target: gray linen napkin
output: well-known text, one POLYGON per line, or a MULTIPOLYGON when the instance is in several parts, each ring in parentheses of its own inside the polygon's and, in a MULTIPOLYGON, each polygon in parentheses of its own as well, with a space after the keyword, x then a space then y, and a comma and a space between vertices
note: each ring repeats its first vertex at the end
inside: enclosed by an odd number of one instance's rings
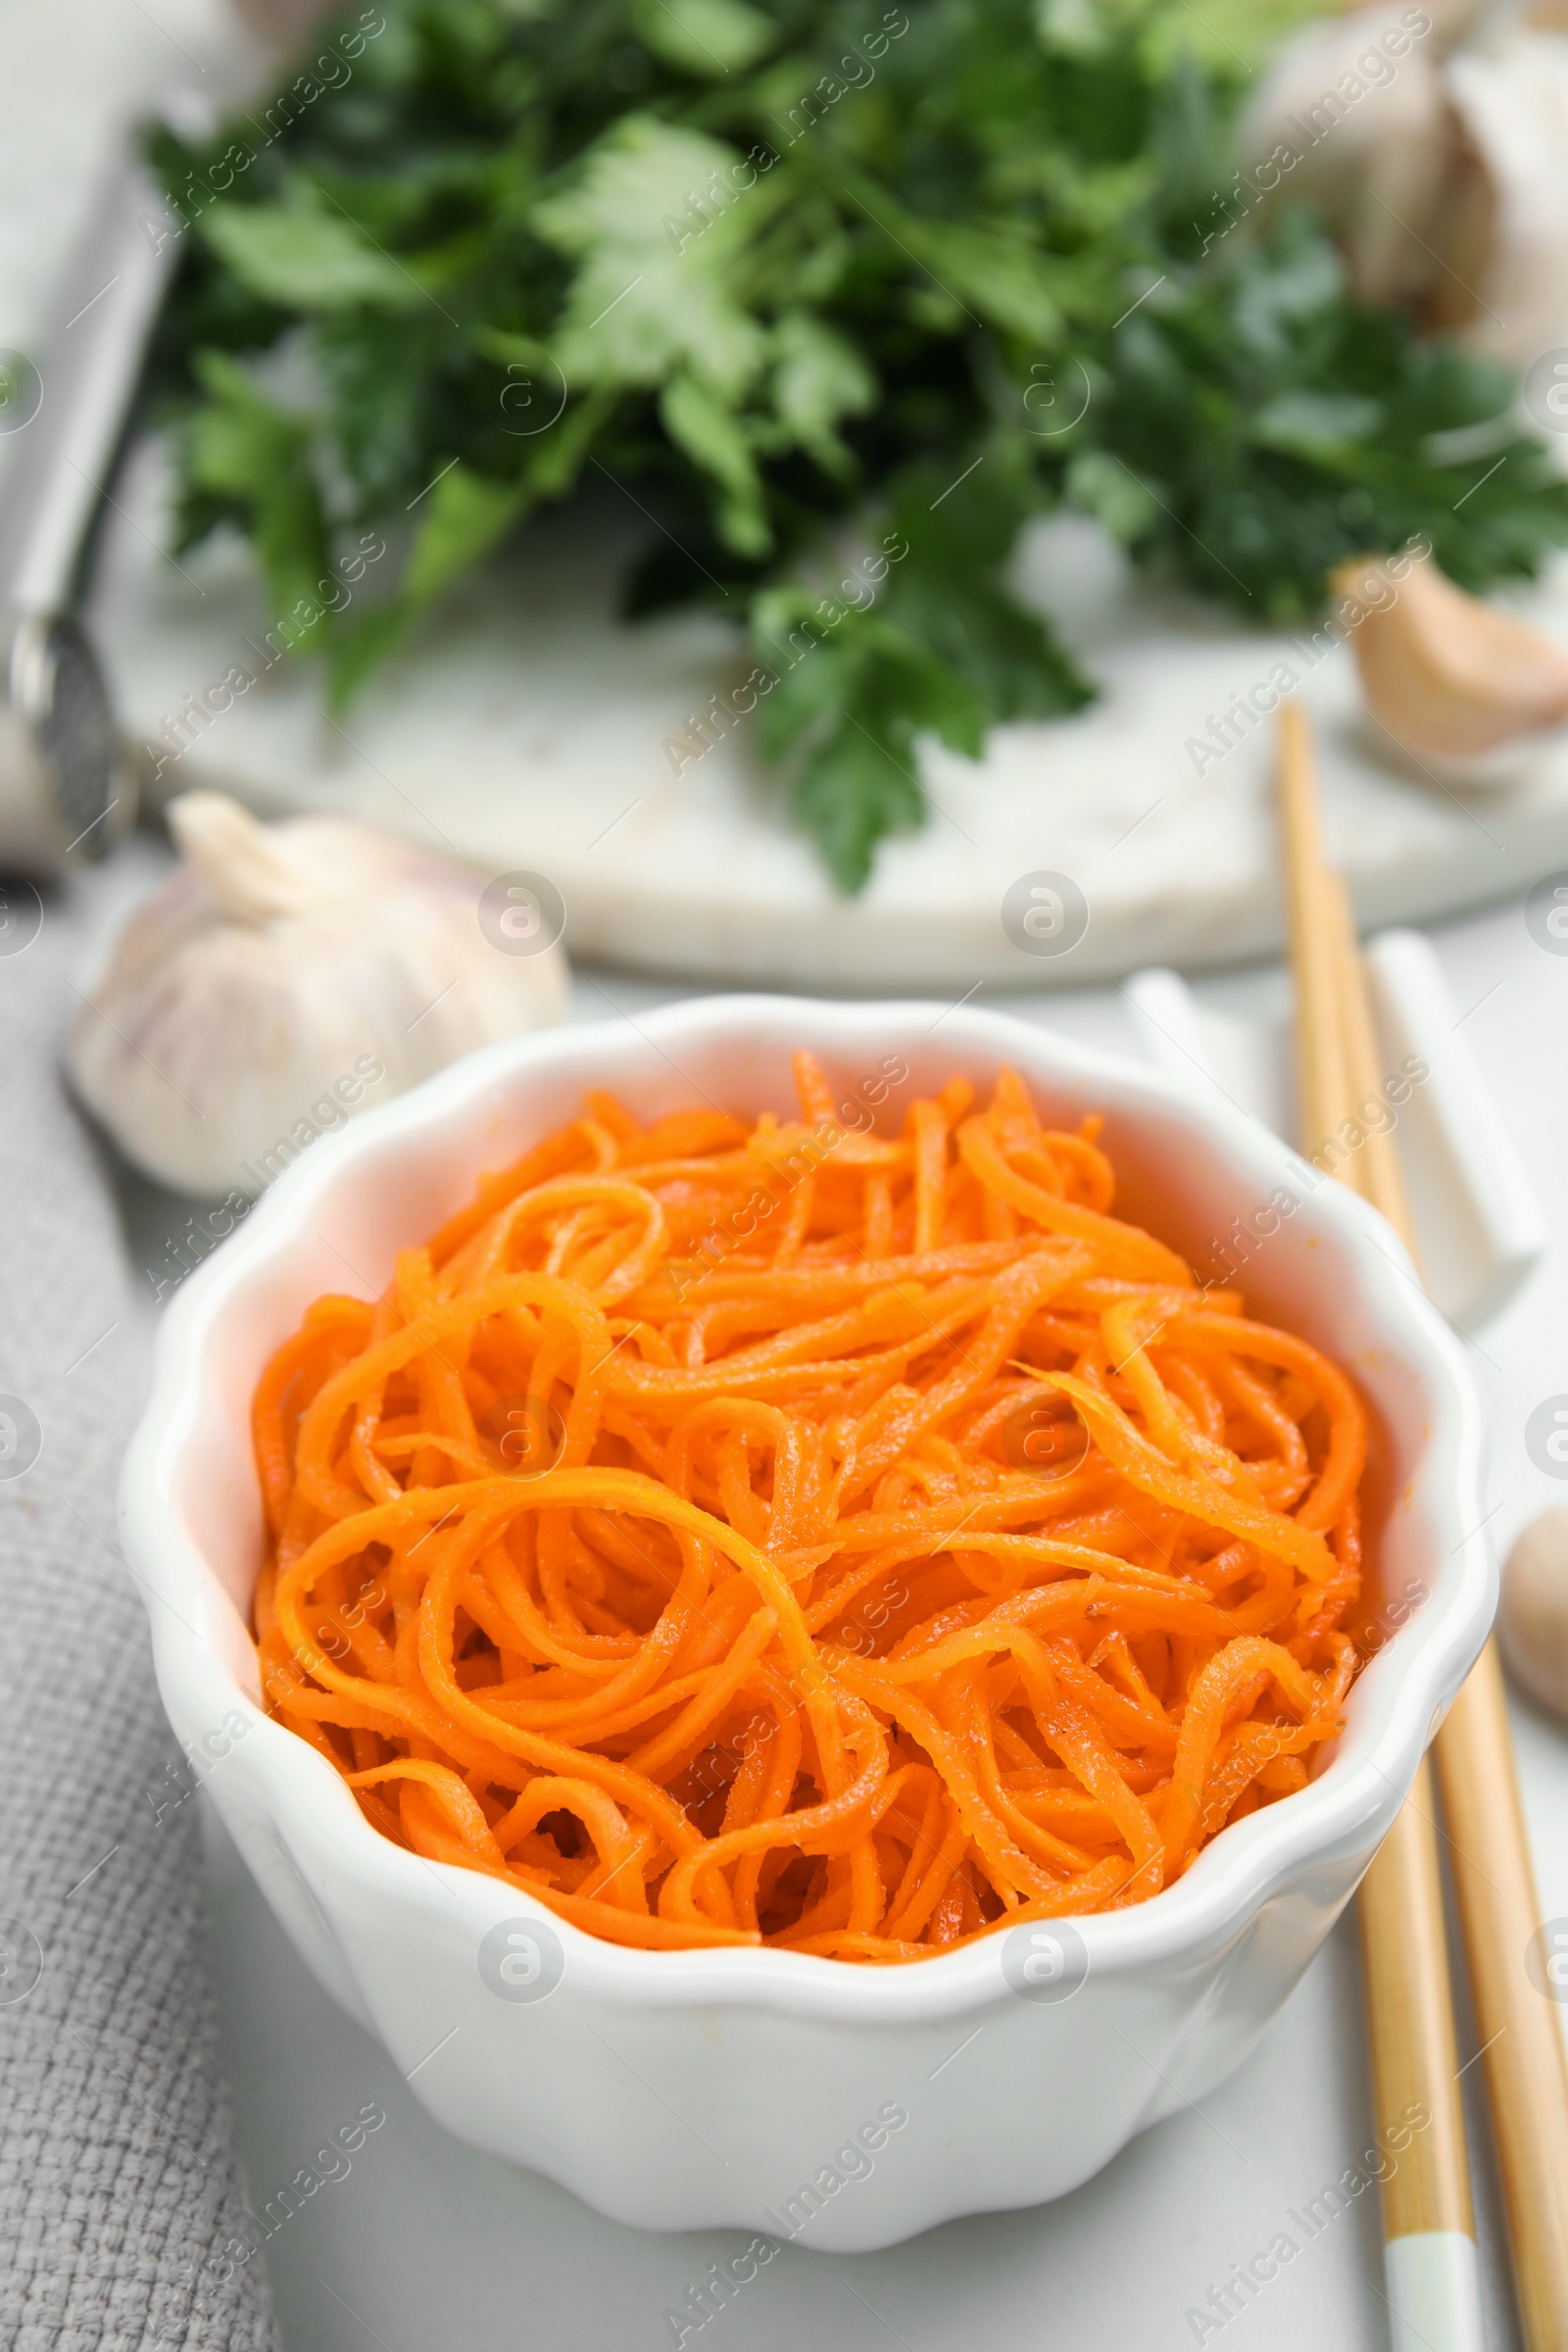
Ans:
POLYGON ((245 2215, 207 1967, 201 1851, 192 1783, 156 1693, 143 1604, 118 1547, 114 1505, 121 1457, 146 1390, 146 1321, 128 1292, 111 1187, 96 1146, 62 1089, 58 1060, 101 889, 40 901, 25 885, 0 884, 0 2342, 8 2352, 278 2352, 269 2288, 245 2215))

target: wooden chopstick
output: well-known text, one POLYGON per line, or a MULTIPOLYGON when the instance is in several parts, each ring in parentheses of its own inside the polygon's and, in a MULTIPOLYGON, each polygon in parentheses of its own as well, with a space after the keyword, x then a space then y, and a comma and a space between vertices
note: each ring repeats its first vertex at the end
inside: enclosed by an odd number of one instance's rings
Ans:
MULTIPOLYGON (((1494 1641, 1491 1641, 1456 1699, 1436 1741, 1437 1774, 1448 1834, 1450 1867, 1465 1943, 1475 2016, 1502 2181, 1522 2327, 1529 2352, 1564 2352, 1568 2344, 1568 2064, 1554 2008, 1529 1981, 1525 1956, 1541 1925, 1541 1912, 1517 1782, 1501 1669, 1494 1641)), ((1380 1097, 1381 1074, 1365 976, 1343 877, 1330 874, 1327 885, 1337 921, 1348 1071, 1354 1102, 1380 1097)), ((1392 1130, 1372 1135, 1357 1157, 1366 1193, 1416 1254, 1396 1143, 1392 1130)))
POLYGON ((1494 1639, 1458 1694, 1436 1742, 1438 1773, 1449 1835, 1451 1870, 1468 1957, 1471 1988, 1503 2190, 1523 2334, 1529 2352, 1563 2352, 1568 2345, 1568 2073, 1555 2008, 1527 1979, 1526 1952, 1541 1927, 1540 1905, 1518 1791, 1501 1670, 1494 1639))
POLYGON ((1351 1098, 1340 1006, 1339 968, 1311 745, 1305 715, 1298 704, 1288 700, 1279 712, 1279 791, 1292 965, 1296 1000, 1297 1087, 1303 1147, 1311 1156, 1339 1130, 1349 1113, 1351 1098))
POLYGON ((1363 1141, 1348 1164, 1359 1190, 1387 1218, 1419 1264, 1403 1171, 1394 1127, 1373 1126, 1362 1117, 1359 1106, 1376 1103, 1386 1109, 1385 1079, 1348 891, 1340 872, 1325 868, 1324 878, 1335 941, 1347 1071, 1352 1115, 1363 1128, 1363 1141))
MULTIPOLYGON (((1417 1781, 1362 1883, 1360 1912, 1377 2137, 1381 2147, 1404 2146, 1383 2187, 1386 2275, 1396 2347, 1427 2342, 1433 2352, 1482 2352, 1478 2267, 1430 1773, 1424 1759, 1417 1781), (1424 2114, 1431 2121, 1410 2134, 1410 2118, 1424 2114)), ((1347 1017, 1346 921, 1323 857, 1315 769, 1305 713, 1289 702, 1281 709, 1279 789, 1297 1011, 1298 1078, 1303 1148, 1313 1157, 1346 1127, 1359 1091, 1352 1082, 1351 1048, 1364 1049, 1360 1020, 1347 1017)), ((1341 1173, 1353 1172, 1358 1191, 1370 1178, 1361 1153, 1341 1154, 1341 1173)))

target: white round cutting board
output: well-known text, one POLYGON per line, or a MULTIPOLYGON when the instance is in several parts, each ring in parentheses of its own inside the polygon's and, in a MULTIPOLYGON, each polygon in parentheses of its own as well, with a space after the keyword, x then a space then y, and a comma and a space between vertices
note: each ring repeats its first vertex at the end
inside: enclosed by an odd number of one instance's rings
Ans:
MULTIPOLYGON (((1055 525, 1028 552, 1028 575, 1104 694, 1077 719, 998 729, 980 765, 934 749, 922 760, 934 809, 924 832, 885 844, 864 896, 843 901, 787 816, 785 790, 731 737, 677 776, 662 746, 714 690, 737 677, 732 633, 700 615, 626 630, 612 620, 614 575, 643 519, 608 490, 604 529, 548 524, 507 565, 463 589, 411 651, 372 681, 338 732, 322 721, 315 670, 281 663, 201 734, 160 786, 220 785, 263 807, 354 809, 461 852, 484 871, 543 870, 565 897, 568 945, 584 956, 677 974, 857 989, 1048 985, 1115 976, 1147 961, 1216 962, 1271 952, 1281 943, 1267 741, 1260 731, 1199 776, 1187 741, 1290 651, 1284 639, 1128 580, 1111 552, 1083 525, 1055 525), (1025 956, 1002 929, 1001 902, 1015 879, 1043 869, 1070 875, 1089 902, 1089 929, 1069 955, 1025 956)), ((0 344, 27 350, 37 337, 53 274, 79 221, 107 140, 141 97, 173 80, 215 95, 266 70, 220 0, 163 0, 153 13, 113 0, 57 0, 41 14, 2 1, 12 71, 0 95, 0 344)), ((1305 688, 1320 728, 1331 846, 1349 870, 1363 923, 1421 918, 1486 901, 1568 862, 1568 747, 1531 753, 1510 790, 1446 791, 1395 760, 1362 723, 1348 656, 1337 651, 1315 667, 1305 688)), ((170 564, 155 467, 144 461, 111 514, 93 610, 127 730, 156 736, 165 714, 223 677, 266 619, 247 559, 233 542, 170 564)), ((1568 637, 1568 564, 1522 605, 1568 637)), ((0 464, 26 460, 25 433, 7 437, 0 464)))
MULTIPOLYGON (((669 749, 708 697, 745 675, 734 630, 695 612, 627 627, 613 618, 615 580, 642 525, 635 510, 545 521, 501 564, 464 586, 410 649, 372 679, 339 725, 322 716, 318 669, 300 661, 266 662, 265 613, 240 545, 215 543, 172 565, 162 556, 157 466, 149 455, 124 489, 100 569, 94 615, 128 731, 177 742, 167 721, 237 663, 258 682, 190 734, 156 789, 222 788, 265 809, 324 808, 368 816, 456 851, 489 875, 520 869, 547 875, 565 899, 568 948, 597 960, 715 978, 851 989, 1029 987, 1113 977, 1148 962, 1216 963, 1274 952, 1281 940, 1268 721, 1217 760, 1192 749, 1219 713, 1285 661, 1302 676, 1321 741, 1330 850, 1348 868, 1363 924, 1426 918, 1519 887, 1568 859, 1568 740, 1531 748, 1511 784, 1466 789, 1417 770, 1364 717, 1348 651, 1305 652, 1310 633, 1255 630, 1139 581, 1092 525, 1066 517, 1034 531, 1020 556, 1020 575, 1103 691, 1078 717, 998 727, 980 763, 926 746, 921 763, 933 809, 925 830, 883 844, 869 888, 856 901, 838 896, 788 816, 785 787, 758 764, 745 727, 678 770, 669 749), (1067 954, 1026 954, 1004 930, 1001 906, 1010 884, 1041 869, 1071 877, 1089 904, 1088 931, 1067 954)), ((1519 608, 1568 637, 1568 561, 1519 608)))

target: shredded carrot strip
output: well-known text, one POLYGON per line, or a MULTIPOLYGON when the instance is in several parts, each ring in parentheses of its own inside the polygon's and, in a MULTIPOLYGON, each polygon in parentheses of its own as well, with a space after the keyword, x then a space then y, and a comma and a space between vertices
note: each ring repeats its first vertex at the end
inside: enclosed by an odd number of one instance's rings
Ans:
POLYGON ((1116 1180, 1093 1118, 1072 1134, 1045 1127, 1021 1081, 1004 1069, 984 1108, 957 1077, 887 1134, 805 1053, 796 1058, 800 1120, 682 1110, 647 1127, 610 1095, 497 1175, 423 1248, 403 1250, 383 1299, 318 1298, 265 1371, 254 1399, 255 1449, 270 1538, 254 1617, 268 1708, 334 1764, 376 1831, 423 1855, 507 1879, 590 1933, 646 1949, 760 1942, 858 1963, 907 1963, 1016 1921, 1116 1908, 1168 1886, 1227 1823, 1304 1785, 1361 1660, 1343 1625, 1360 1592, 1365 1412, 1349 1379, 1302 1340, 1248 1318, 1235 1291, 1203 1290, 1175 1250, 1112 1213, 1116 1180))

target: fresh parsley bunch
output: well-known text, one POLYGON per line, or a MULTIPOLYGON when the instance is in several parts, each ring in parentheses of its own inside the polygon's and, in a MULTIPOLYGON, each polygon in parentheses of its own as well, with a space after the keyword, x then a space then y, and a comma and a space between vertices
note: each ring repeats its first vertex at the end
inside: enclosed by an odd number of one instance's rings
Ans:
POLYGON ((1227 126, 1240 72, 1223 47, 1195 52, 1180 0, 380 0, 332 28, 280 91, 202 148, 157 144, 190 245, 159 352, 165 406, 178 417, 184 545, 226 520, 248 532, 279 615, 310 608, 302 644, 325 656, 333 700, 348 699, 450 584, 539 510, 609 474, 658 524, 625 586, 629 613, 701 598, 746 619, 760 750, 788 772, 794 807, 843 890, 861 887, 883 835, 922 820, 916 739, 925 732, 974 757, 996 721, 1074 710, 1094 688, 1009 583, 1008 559, 1024 519, 1065 502, 1094 513, 1133 553, 1261 620, 1308 612, 1332 564, 1425 533, 1446 570, 1472 588, 1529 570, 1568 532, 1568 499, 1535 445, 1497 428, 1512 387, 1497 369, 1350 302, 1332 247, 1304 216, 1192 261, 1228 171, 1227 126), (338 539, 412 514, 393 595, 335 617, 309 601, 338 539))

